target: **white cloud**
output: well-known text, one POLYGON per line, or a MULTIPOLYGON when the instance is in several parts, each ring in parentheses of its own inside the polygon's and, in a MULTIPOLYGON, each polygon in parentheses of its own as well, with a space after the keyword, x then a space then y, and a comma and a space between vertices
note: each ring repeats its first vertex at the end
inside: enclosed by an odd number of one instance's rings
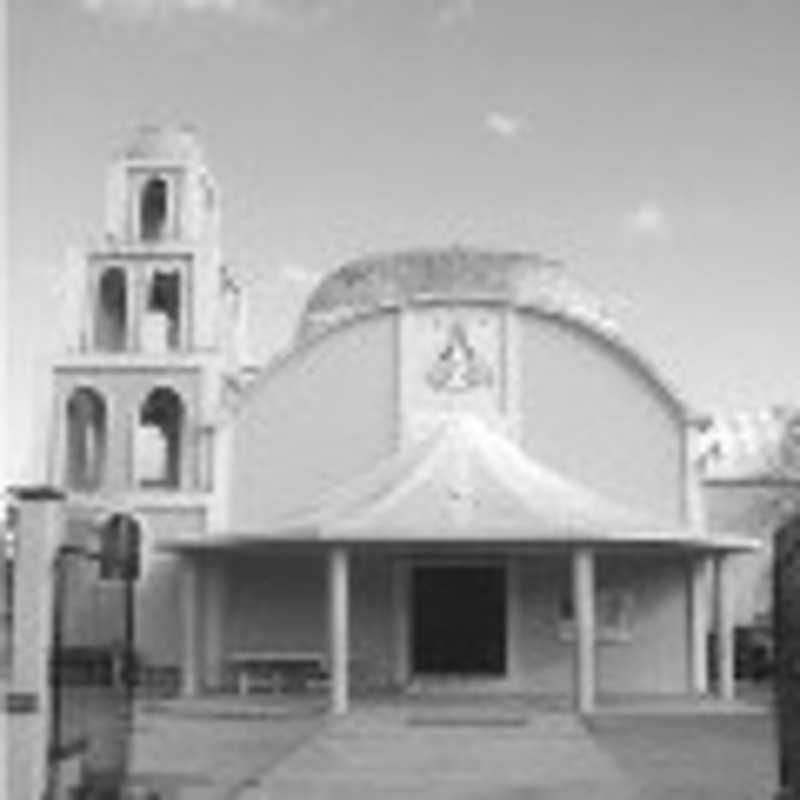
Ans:
POLYGON ((336 14, 350 5, 353 0, 79 0, 81 6, 85 12, 97 15, 114 15, 136 19, 169 18, 185 15, 212 15, 234 17, 262 23, 270 27, 300 30, 322 26, 330 21, 336 14))
POLYGON ((458 28, 468 27, 475 21, 477 9, 476 4, 476 0, 446 0, 439 7, 435 19, 437 27, 447 30, 458 28))
POLYGON ((652 201, 645 201, 623 217, 622 226, 625 233, 630 236, 638 238, 663 239, 670 235, 672 226, 668 214, 659 203, 652 201))
POLYGON ((505 139, 512 139, 517 137, 526 132, 529 128, 529 124, 526 118, 520 115, 510 114, 496 111, 490 112, 485 116, 484 123, 487 129, 493 134, 505 139))

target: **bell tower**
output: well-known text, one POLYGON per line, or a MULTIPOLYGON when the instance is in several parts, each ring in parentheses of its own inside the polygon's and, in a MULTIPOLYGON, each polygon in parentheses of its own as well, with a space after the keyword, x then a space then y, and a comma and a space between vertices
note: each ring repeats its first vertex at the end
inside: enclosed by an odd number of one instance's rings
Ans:
POLYGON ((106 187, 106 252, 95 253, 90 267, 90 292, 94 317, 90 322, 92 346, 103 351, 174 352, 214 349, 219 343, 220 327, 219 286, 219 193, 193 133, 185 129, 142 128, 130 146, 110 165, 106 187))
POLYGON ((81 334, 78 352, 67 355, 55 365, 55 446, 51 455, 51 480, 80 495, 146 494, 150 498, 213 491, 213 427, 223 384, 238 368, 242 297, 236 284, 221 264, 219 192, 193 132, 187 128, 140 128, 128 146, 112 161, 107 174, 105 234, 101 245, 88 252, 83 278, 81 334))

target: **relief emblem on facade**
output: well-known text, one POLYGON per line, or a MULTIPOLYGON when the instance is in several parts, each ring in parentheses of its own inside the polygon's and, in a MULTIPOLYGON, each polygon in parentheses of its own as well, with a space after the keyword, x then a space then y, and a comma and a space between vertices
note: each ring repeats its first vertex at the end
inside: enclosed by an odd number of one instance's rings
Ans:
POLYGON ((461 321, 454 321, 450 327, 446 341, 433 364, 426 373, 426 381, 435 392, 458 393, 466 392, 481 387, 492 387, 494 380, 494 374, 490 365, 475 349, 468 339, 466 328, 461 321))

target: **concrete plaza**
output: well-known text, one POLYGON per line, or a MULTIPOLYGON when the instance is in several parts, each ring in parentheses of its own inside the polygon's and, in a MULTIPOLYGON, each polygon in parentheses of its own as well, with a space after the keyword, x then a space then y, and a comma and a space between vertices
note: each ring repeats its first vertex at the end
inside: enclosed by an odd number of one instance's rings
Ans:
POLYGON ((467 703, 416 698, 410 701, 358 702, 350 715, 339 718, 326 716, 312 699, 293 704, 261 697, 251 704, 234 700, 181 701, 145 706, 138 717, 132 766, 143 782, 160 787, 171 800, 355 800, 381 798, 540 800, 581 800, 598 797, 619 800, 767 800, 775 790, 775 745, 771 716, 766 707, 744 704, 726 707, 648 704, 636 708, 610 707, 586 721, 563 709, 510 698, 467 703))

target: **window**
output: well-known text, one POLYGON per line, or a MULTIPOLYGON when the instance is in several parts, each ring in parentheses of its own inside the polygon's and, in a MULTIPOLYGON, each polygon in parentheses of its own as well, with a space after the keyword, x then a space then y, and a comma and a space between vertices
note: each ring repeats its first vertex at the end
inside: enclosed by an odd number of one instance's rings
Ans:
MULTIPOLYGON (((620 587, 602 587, 597 590, 595 597, 595 627, 597 640, 601 642, 622 642, 629 641, 632 635, 633 595, 629 589, 620 587)), ((559 600, 558 615, 558 627, 559 637, 565 641, 572 641, 575 637, 575 623, 571 592, 564 592, 559 600)))
POLYGON ((180 484, 182 433, 184 418, 183 402, 178 394, 170 388, 160 387, 151 391, 141 408, 136 434, 135 453, 137 481, 141 487, 178 488, 180 484))
POLYGON ((153 177, 145 185, 141 195, 140 214, 140 231, 142 239, 150 241, 159 240, 163 238, 166 231, 167 215, 167 206, 168 188, 165 180, 158 177, 153 177))
POLYGON ((144 332, 144 349, 150 351, 176 350, 179 346, 180 334, 180 274, 176 271, 156 271, 151 280, 148 292, 144 332))
POLYGON ((68 400, 66 409, 67 423, 67 483, 70 489, 81 491, 92 491, 102 484, 105 465, 106 443, 106 409, 104 399, 92 388, 79 388, 72 393, 68 400))
POLYGON ((96 323, 96 342, 99 349, 109 351, 123 351, 126 346, 127 312, 127 287, 125 271, 118 267, 112 267, 103 271, 99 284, 96 323))

